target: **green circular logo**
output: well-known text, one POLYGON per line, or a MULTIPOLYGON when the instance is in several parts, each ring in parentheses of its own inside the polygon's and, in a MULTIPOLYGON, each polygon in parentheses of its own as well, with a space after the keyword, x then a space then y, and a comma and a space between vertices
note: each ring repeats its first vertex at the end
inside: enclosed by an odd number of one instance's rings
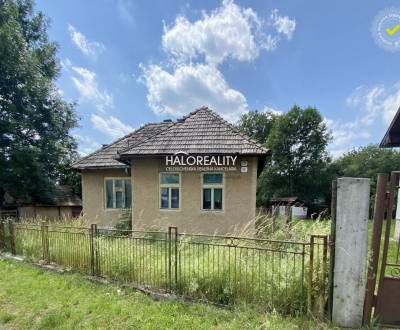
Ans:
POLYGON ((400 8, 387 8, 378 13, 374 19, 372 26, 372 34, 376 43, 382 48, 391 51, 400 51, 400 8))

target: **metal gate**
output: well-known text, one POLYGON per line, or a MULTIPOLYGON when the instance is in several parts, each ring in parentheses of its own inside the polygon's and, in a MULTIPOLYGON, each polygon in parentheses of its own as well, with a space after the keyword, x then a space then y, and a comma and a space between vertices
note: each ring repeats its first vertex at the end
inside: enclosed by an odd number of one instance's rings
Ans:
POLYGON ((391 173, 389 187, 387 174, 379 174, 377 182, 373 229, 371 241, 371 254, 369 264, 366 297, 364 307, 364 324, 369 324, 372 317, 378 322, 383 325, 400 326, 400 241, 396 241, 391 237, 392 231, 394 204, 395 198, 397 194, 400 171, 395 171, 391 173))

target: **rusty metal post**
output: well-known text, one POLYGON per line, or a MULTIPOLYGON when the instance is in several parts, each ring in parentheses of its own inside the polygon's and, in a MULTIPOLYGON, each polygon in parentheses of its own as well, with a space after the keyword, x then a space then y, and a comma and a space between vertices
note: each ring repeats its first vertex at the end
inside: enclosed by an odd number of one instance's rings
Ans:
POLYGON ((332 320, 333 295, 334 271, 335 249, 336 226, 337 198, 337 181, 333 179, 332 184, 331 210, 331 233, 329 239, 330 255, 330 259, 328 279, 328 310, 327 312, 329 320, 332 320))
POLYGON ((363 321, 363 325, 368 325, 371 320, 371 314, 374 303, 374 296, 376 284, 376 278, 378 265, 380 245, 383 221, 386 203, 386 194, 388 175, 380 173, 378 174, 373 221, 373 229, 371 241, 371 253, 368 270, 366 292, 366 296, 364 304, 363 321))
POLYGON ((0 221, 0 250, 4 250, 6 249, 5 234, 5 229, 4 222, 2 221, 0 221))
MULTIPOLYGON (((384 238, 384 244, 382 254, 382 259, 381 263, 379 280, 378 289, 378 295, 381 293, 383 280, 385 274, 389 244, 390 234, 391 223, 392 217, 395 191, 397 183, 398 177, 399 172, 391 172, 390 181, 390 188, 389 197, 386 215, 386 222, 384 238)), ((378 316, 377 313, 377 308, 375 308, 374 317, 378 316)))
POLYGON ((324 317, 325 299, 326 287, 327 267, 327 259, 328 245, 328 241, 327 236, 322 236, 323 242, 323 257, 322 264, 321 281, 321 285, 319 293, 319 316, 321 319, 324 317))
POLYGON ((42 221, 41 226, 42 245, 43 259, 46 263, 48 263, 50 262, 49 253, 49 249, 48 230, 48 226, 45 221, 42 221))
POLYGON ((95 259, 94 242, 95 230, 96 226, 95 224, 91 224, 91 225, 89 233, 90 246, 89 244, 90 252, 90 261, 91 271, 91 275, 94 276, 96 275, 95 259))
POLYGON ((312 235, 311 234, 310 241, 309 247, 310 245, 309 260, 308 278, 307 293, 307 307, 308 313, 312 313, 312 296, 313 272, 314 252, 314 236, 312 235))
POLYGON ((10 219, 8 222, 9 231, 10 245, 11 252, 13 255, 17 255, 16 254, 15 237, 14 224, 10 219))

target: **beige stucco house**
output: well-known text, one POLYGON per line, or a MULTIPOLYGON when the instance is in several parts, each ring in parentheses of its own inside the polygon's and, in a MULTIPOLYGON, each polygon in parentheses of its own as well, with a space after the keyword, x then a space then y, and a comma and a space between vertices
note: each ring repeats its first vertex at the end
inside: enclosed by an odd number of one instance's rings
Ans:
POLYGON ((164 230, 169 226, 177 226, 180 232, 203 233, 228 233, 245 226, 255 218, 256 208, 256 191, 257 177, 264 166, 270 151, 239 132, 229 123, 207 108, 201 108, 174 122, 169 120, 155 124, 148 124, 107 146, 83 158, 74 164, 74 168, 81 172, 82 186, 83 212, 89 221, 103 227, 112 227, 131 209, 133 229, 159 229, 164 230))

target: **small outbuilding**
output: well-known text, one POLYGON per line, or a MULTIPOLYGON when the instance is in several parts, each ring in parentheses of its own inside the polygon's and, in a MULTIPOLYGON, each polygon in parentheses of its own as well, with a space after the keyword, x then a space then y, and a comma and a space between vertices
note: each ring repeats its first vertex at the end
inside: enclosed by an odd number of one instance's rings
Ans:
POLYGON ((29 202, 13 198, 9 193, 5 193, 5 203, 0 213, 5 217, 13 217, 21 219, 27 218, 32 219, 54 220, 63 219, 69 219, 80 216, 82 209, 82 201, 80 197, 74 193, 71 187, 64 185, 59 185, 55 187, 54 195, 51 202, 46 204, 36 203, 29 202))
POLYGON ((291 216, 293 218, 302 219, 306 219, 307 215, 308 209, 304 201, 296 197, 278 197, 270 199, 270 202, 272 206, 272 214, 279 216, 287 216, 290 208, 292 213, 291 216))

